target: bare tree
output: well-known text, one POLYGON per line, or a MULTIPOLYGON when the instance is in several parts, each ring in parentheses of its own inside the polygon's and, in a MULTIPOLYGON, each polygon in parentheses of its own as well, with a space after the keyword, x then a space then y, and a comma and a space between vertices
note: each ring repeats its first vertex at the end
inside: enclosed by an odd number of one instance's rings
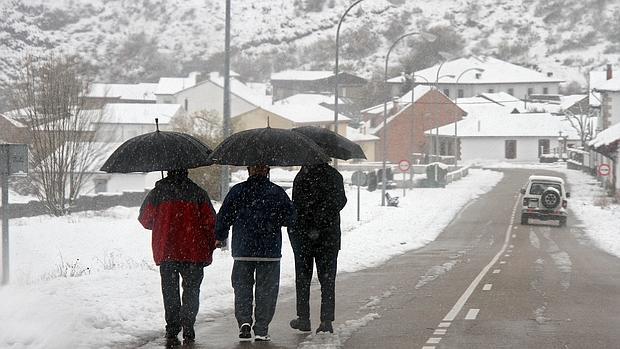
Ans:
POLYGON ((589 141, 593 139, 597 116, 596 114, 587 102, 587 98, 585 104, 583 101, 576 104, 572 107, 566 110, 564 114, 565 118, 570 124, 572 128, 576 130, 580 138, 581 144, 587 151, 589 141))
POLYGON ((28 56, 23 60, 19 74, 9 91, 9 101, 15 115, 28 125, 31 140, 30 149, 30 164, 32 181, 37 195, 52 215, 63 215, 69 213, 71 207, 87 180, 91 171, 89 167, 100 155, 101 143, 95 142, 96 124, 101 118, 101 106, 88 101, 84 97, 90 86, 89 81, 81 71, 79 58, 50 54, 42 57, 28 56))
MULTIPOLYGON (((213 149, 223 140, 222 129, 223 129, 222 118, 217 111, 213 110, 209 111, 203 110, 187 115, 180 115, 174 118, 171 122, 172 128, 176 131, 187 133, 199 139, 213 149)), ((214 199, 219 199, 220 191, 220 180, 221 172, 219 166, 213 165, 212 166, 202 167, 190 170, 190 177, 198 184, 207 190, 214 199)))

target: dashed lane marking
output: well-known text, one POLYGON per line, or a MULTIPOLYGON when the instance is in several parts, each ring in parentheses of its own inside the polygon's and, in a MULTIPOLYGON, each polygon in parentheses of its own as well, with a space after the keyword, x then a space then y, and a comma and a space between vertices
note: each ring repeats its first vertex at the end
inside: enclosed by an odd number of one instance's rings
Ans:
POLYGON ((484 277, 495 263, 499 260, 500 256, 503 255, 507 248, 510 238, 510 231, 512 230, 516 209, 519 202, 518 198, 515 202, 512 212, 510 223, 506 231, 505 240, 500 250, 484 268, 480 272, 461 296, 453 307, 444 318, 443 321, 453 321, 461 310, 469 298, 478 286, 484 277))
POLYGON ((438 344, 441 340, 443 338, 439 337, 432 337, 428 339, 427 344, 438 344))
POLYGON ((437 347, 433 346, 423 346, 422 349, 434 349, 437 347))
POLYGON ((484 291, 490 291, 492 287, 492 284, 485 284, 482 289, 484 291))
POLYGON ((447 331, 446 329, 436 329, 433 334, 436 335, 445 335, 447 331))
POLYGON ((474 320, 476 319, 478 314, 480 310, 481 309, 477 309, 471 308, 467 313, 465 317, 465 320, 474 320))
POLYGON ((501 272, 501 269, 495 269, 495 271, 494 269, 492 273, 494 274, 497 274, 501 272))
POLYGON ((437 326, 440 328, 446 328, 450 327, 451 323, 449 322, 442 322, 437 326))
POLYGON ((500 261, 499 264, 506 264, 506 261, 500 261))

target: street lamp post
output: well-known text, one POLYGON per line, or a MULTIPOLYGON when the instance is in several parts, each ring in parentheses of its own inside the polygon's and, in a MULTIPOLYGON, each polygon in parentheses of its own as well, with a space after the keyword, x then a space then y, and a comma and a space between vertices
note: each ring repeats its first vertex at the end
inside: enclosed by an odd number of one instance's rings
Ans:
MULTIPOLYGON (((458 108, 459 88, 459 81, 462 76, 467 72, 472 71, 476 71, 480 73, 484 72, 484 69, 476 67, 472 67, 474 68, 469 68, 460 73, 455 82, 456 95, 455 96, 455 104, 458 108)), ((457 117, 455 112, 454 123, 455 130, 454 141, 454 156, 455 154, 454 163, 455 167, 457 167, 458 161, 458 134, 457 117)))
MULTIPOLYGON (((225 11, 225 46, 224 69, 223 112, 223 137, 225 138, 231 135, 231 123, 230 116, 231 118, 230 99, 230 34, 231 12, 231 0, 226 0, 225 11)), ((224 199, 228 192, 229 186, 229 166, 223 165, 221 168, 220 193, 220 200, 224 199)))
MULTIPOLYGON (((436 159, 440 156, 439 145, 439 139, 438 128, 440 127, 436 127, 436 135, 434 138, 432 135, 432 128, 431 131, 431 139, 435 141, 432 142, 433 146, 436 159)), ((435 83, 435 89, 439 90, 438 85, 439 80, 443 78, 455 78, 455 76, 451 74, 449 74, 439 75, 441 68, 446 61, 443 61, 439 66, 437 72, 435 83)))
POLYGON ((334 98, 334 131, 338 134, 338 113, 339 91, 338 87, 339 77, 339 44, 340 38, 339 34, 342 23, 345 17, 352 8, 363 0, 357 0, 348 7, 343 14, 340 19, 337 27, 336 38, 335 66, 334 70, 335 74, 335 78, 334 83, 335 87, 334 98))
MULTIPOLYGON (((426 33, 415 32, 411 32, 402 35, 395 40, 390 47, 387 53, 385 61, 384 80, 384 100, 383 123, 382 137, 383 139, 383 144, 382 175, 382 186, 381 205, 385 207, 385 198, 387 182, 386 168, 387 150, 387 97, 390 95, 387 90, 388 63, 390 54, 396 44, 406 37, 419 34, 423 36, 426 40, 433 41, 437 38, 434 35, 426 33)), ((413 86, 412 88, 412 95, 413 93, 413 86)))

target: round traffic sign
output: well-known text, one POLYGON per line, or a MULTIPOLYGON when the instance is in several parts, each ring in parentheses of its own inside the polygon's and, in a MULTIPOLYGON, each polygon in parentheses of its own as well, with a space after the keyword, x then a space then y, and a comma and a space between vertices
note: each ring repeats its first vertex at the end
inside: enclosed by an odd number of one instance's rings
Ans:
POLYGON ((407 160, 404 159, 399 161, 398 166, 401 172, 406 172, 409 170, 410 166, 410 164, 408 160, 407 160))
POLYGON ((597 171, 599 176, 607 176, 610 174, 611 170, 611 168, 609 164, 603 163, 598 166, 597 171))

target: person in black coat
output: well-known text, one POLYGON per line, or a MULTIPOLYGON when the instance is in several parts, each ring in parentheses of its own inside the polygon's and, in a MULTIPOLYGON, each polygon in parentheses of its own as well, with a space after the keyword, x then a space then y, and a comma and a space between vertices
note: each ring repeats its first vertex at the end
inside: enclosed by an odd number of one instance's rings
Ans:
POLYGON ((297 219, 289 231, 289 237, 295 256, 296 286, 296 309, 298 317, 290 322, 291 327, 303 331, 311 331, 309 300, 310 292, 310 285, 313 273, 313 265, 316 264, 318 278, 321 285, 321 312, 320 317, 321 323, 316 332, 333 332, 332 320, 334 322, 335 304, 335 282, 337 267, 337 258, 341 245, 340 212, 344 207, 347 201, 345 194, 342 176, 336 169, 325 163, 324 164, 303 166, 294 180, 292 198, 297 214, 297 219))

